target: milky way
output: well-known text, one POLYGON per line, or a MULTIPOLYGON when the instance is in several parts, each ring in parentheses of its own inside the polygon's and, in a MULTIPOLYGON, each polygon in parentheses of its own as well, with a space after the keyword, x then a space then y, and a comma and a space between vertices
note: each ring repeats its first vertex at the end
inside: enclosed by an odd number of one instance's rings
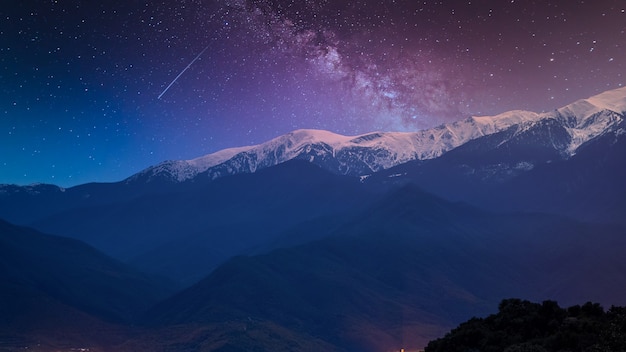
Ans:
POLYGON ((120 180, 145 167, 164 160, 196 157, 227 147, 256 144, 298 128, 317 128, 352 135, 378 130, 417 130, 475 115, 491 115, 514 109, 545 111, 626 83, 626 3, 620 0, 580 1, 373 1, 275 0, 151 1, 32 1, 15 1, 3 11, 0 26, 0 183, 49 182, 67 186, 83 182, 120 180))

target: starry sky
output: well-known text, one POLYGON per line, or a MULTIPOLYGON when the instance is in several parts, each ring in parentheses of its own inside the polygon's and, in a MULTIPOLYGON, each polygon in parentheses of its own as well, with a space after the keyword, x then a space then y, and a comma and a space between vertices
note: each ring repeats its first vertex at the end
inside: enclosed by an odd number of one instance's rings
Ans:
POLYGON ((466 1, 363 0, 349 1, 311 0, 194 0, 163 1, 115 0, 4 0, 0 16, 0 183, 26 184, 40 182, 68 186, 94 181, 103 182, 119 181, 144 168, 168 159, 191 159, 229 147, 257 144, 298 128, 324 129, 349 136, 378 130, 407 131, 423 129, 475 115, 492 115, 514 109, 548 111, 569 103, 626 84, 626 0, 476 0, 466 1))

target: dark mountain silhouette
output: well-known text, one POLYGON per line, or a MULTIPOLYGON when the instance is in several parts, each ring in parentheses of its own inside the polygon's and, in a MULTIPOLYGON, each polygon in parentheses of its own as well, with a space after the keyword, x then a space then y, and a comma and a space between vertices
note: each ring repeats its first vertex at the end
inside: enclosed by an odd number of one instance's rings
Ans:
POLYGON ((0 185, 0 217, 14 224, 25 225, 31 224, 36 221, 68 210, 89 207, 93 207, 128 201, 150 194, 159 194, 171 191, 176 185, 166 182, 155 180, 148 183, 136 183, 132 184, 127 182, 105 183, 89 183, 69 188, 62 188, 54 185, 44 184, 36 184, 27 186, 7 185, 0 185))
MULTIPOLYGON (((506 184, 500 185, 491 197, 483 196, 480 202, 486 206, 500 206, 509 203, 508 209, 521 209, 564 214, 589 221, 626 223, 626 202, 626 189, 624 181, 626 177, 626 165, 623 161, 626 157, 626 136, 619 131, 599 137, 581 146, 576 155, 567 160, 544 164, 506 184)), ((622 123, 621 127, 626 129, 626 123, 622 123)))
POLYGON ((492 311, 502 297, 515 295, 540 299, 555 297, 569 303, 583 296, 610 303, 625 302, 620 293, 626 288, 626 279, 619 278, 626 266, 619 249, 626 244, 623 228, 587 225, 562 218, 540 215, 500 215, 483 212, 465 205, 450 203, 409 186, 395 193, 339 228, 329 237, 300 246, 277 250, 265 255, 233 258, 196 285, 161 303, 147 315, 146 321, 162 326, 193 324, 216 324, 221 321, 247 321, 273 322, 293 331, 322 339, 344 350, 375 351, 424 346, 429 339, 442 335, 442 331, 472 316, 492 311))
POLYGON ((89 207, 80 207, 69 209, 33 223, 35 227, 50 233, 58 233, 82 240, 115 257, 131 263, 143 270, 168 276, 182 283, 190 284, 204 276, 217 265, 232 256, 272 243, 277 236, 296 224, 319 217, 358 209, 378 196, 372 187, 366 187, 356 178, 336 175, 304 161, 295 160, 251 174, 243 174, 216 180, 202 179, 179 184, 174 191, 148 194, 134 199, 89 207))
POLYGON ((18 342, 37 341, 54 345, 80 344, 84 342, 105 344, 110 339, 120 342, 122 329, 120 325, 132 322, 149 307, 172 292, 170 285, 163 280, 146 276, 106 256, 89 246, 72 239, 43 234, 31 229, 12 225, 0 219, 0 340, 18 342))
POLYGON ((465 201, 485 208, 501 210, 545 212, 564 215, 589 221, 625 223, 626 203, 624 202, 626 191, 623 181, 626 176, 626 167, 623 162, 626 155, 626 138, 622 132, 626 127, 624 121, 616 126, 616 130, 598 137, 580 146, 575 155, 565 158, 559 154, 559 142, 565 139, 564 128, 555 121, 548 120, 511 138, 515 131, 508 130, 471 141, 436 159, 410 162, 373 175, 367 182, 394 185, 413 183, 447 199, 465 201))

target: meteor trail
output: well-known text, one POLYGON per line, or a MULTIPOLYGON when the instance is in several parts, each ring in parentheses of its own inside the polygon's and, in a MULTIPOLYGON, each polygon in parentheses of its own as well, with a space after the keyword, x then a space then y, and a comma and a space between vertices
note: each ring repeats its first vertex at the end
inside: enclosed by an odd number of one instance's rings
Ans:
POLYGON ((172 81, 163 91, 158 97, 159 101, 161 98, 176 81, 183 75, 186 70, 190 68, 193 63, 198 60, 205 51, 209 48, 210 44, 209 44, 179 73, 172 81))

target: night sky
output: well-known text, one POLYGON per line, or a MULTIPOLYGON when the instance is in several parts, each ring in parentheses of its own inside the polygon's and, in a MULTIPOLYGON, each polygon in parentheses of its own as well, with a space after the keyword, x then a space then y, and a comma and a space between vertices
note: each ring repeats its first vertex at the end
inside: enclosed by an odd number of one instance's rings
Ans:
POLYGON ((492 115, 514 109, 548 111, 569 103, 626 84, 626 0, 549 1, 495 0, 450 1, 206 0, 150 1, 127 0, 85 1, 4 0, 0 12, 0 183, 30 184, 37 181, 67 186, 93 181, 118 181, 154 163, 170 159, 191 159, 228 147, 257 144, 298 128, 316 128, 351 135, 375 131, 408 131, 422 129, 474 115, 492 115))

